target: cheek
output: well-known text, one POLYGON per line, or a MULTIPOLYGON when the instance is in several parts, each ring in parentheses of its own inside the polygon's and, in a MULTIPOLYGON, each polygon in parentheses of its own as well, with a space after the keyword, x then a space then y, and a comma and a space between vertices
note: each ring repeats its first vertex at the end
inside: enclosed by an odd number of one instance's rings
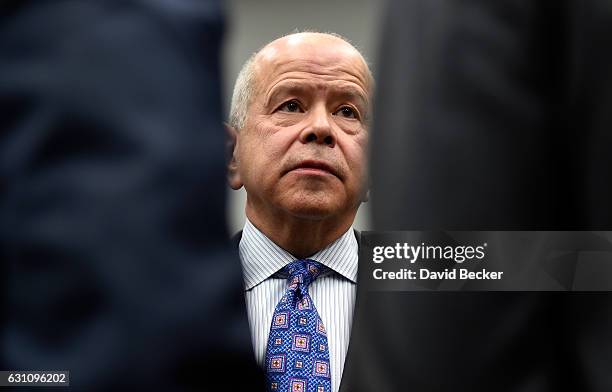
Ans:
POLYGON ((362 123, 357 121, 342 118, 336 116, 335 119, 336 123, 341 130, 345 133, 350 135, 353 137, 360 137, 359 134, 365 132, 362 123))
POLYGON ((291 148, 299 134, 299 130, 298 127, 282 127, 274 125, 270 125, 267 129, 268 130, 267 137, 260 141, 261 145, 262 154, 264 154, 266 159, 275 164, 281 164, 286 155, 291 148))
POLYGON ((268 176, 276 172, 282 165, 286 154, 293 142, 292 132, 287 129, 283 129, 269 125, 264 132, 263 128, 259 133, 254 133, 245 138, 241 146, 241 168, 244 173, 260 177, 268 176))
POLYGON ((287 128, 292 127, 300 123, 304 119, 304 115, 301 113, 291 113, 277 112, 268 120, 272 123, 274 127, 279 128, 287 128))
POLYGON ((367 137, 355 136, 349 142, 345 144, 344 153, 349 168, 354 176, 364 176, 367 169, 367 137))

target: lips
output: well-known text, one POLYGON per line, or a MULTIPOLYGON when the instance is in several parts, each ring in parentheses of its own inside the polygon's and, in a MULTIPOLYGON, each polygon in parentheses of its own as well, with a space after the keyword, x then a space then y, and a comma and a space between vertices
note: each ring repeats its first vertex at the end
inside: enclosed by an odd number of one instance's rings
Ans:
POLYGON ((333 175, 340 178, 338 171, 332 166, 323 161, 311 160, 300 161, 297 165, 292 166, 288 172, 293 171, 299 170, 308 171, 309 168, 314 172, 319 171, 323 171, 333 175))

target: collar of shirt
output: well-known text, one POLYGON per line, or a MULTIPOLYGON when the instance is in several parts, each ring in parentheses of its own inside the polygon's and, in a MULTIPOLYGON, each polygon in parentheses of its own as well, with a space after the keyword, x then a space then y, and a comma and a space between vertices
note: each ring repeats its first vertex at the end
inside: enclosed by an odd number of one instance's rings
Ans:
MULTIPOLYGON (((251 289, 272 276, 286 265, 296 260, 291 254, 277 245, 258 229, 247 219, 244 227, 239 245, 239 251, 243 269, 246 291, 251 289)), ((358 244, 352 226, 343 235, 326 247, 308 258, 319 262, 356 284, 357 278, 358 254, 358 244)))

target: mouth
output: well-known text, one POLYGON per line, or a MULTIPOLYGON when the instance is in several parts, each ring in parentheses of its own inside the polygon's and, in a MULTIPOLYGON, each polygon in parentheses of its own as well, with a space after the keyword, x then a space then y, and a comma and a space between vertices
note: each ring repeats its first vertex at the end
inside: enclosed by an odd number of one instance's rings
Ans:
POLYGON ((322 161, 310 160, 305 160, 290 168, 287 172, 294 172, 298 174, 313 175, 332 175, 336 177, 340 178, 339 173, 330 165, 322 161))

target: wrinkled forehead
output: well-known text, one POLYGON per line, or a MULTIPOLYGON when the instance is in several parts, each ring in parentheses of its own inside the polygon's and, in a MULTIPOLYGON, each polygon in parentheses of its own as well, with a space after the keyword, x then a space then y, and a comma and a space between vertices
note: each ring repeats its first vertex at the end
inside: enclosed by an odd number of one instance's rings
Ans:
POLYGON ((260 92, 281 75, 293 72, 301 72, 317 74, 328 72, 345 74, 356 82, 369 94, 371 89, 369 72, 366 62, 358 51, 351 45, 342 39, 328 35, 312 33, 307 35, 297 34, 278 39, 265 46, 258 54, 255 60, 255 76, 260 92))

